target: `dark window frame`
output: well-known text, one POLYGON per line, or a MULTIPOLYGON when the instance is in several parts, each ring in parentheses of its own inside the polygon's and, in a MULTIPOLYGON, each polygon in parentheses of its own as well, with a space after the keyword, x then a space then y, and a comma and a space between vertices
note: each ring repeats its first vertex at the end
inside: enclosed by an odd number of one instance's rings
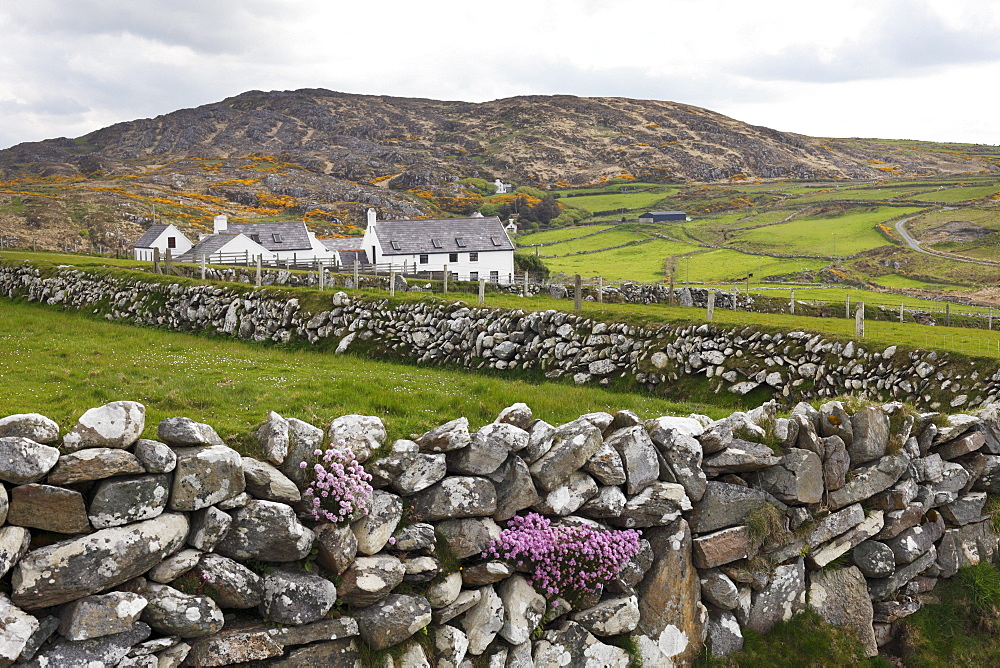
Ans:
POLYGON ((469 261, 472 262, 478 262, 479 260, 479 253, 477 252, 470 252, 469 255, 469 261))
POLYGON ((428 264, 429 262, 429 258, 428 254, 420 254, 419 257, 419 264, 428 264))
POLYGON ((459 254, 457 253, 449 253, 449 262, 453 263, 457 263, 459 260, 459 254))

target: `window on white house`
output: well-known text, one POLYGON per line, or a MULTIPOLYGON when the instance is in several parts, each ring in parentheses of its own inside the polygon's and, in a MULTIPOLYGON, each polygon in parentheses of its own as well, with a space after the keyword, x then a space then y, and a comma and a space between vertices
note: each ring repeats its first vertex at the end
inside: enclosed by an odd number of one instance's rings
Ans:
POLYGON ((176 248, 176 238, 174 237, 168 237, 167 242, 167 248, 174 249, 176 248))
POLYGON ((450 253, 449 256, 449 262, 457 263, 458 261, 458 253, 450 253))
POLYGON ((499 276, 498 271, 491 271, 490 274, 490 282, 494 283, 498 283, 499 281, 499 276))
POLYGON ((419 255, 419 263, 422 264, 427 264, 428 262, 428 255, 426 254, 423 254, 419 255))
POLYGON ((493 245, 496 246, 500 246, 503 244, 502 243, 499 237, 493 236, 492 235, 491 240, 493 245))
POLYGON ((434 248, 442 248, 442 243, 440 239, 432 239, 432 244, 434 248))
POLYGON ((470 281, 478 281, 479 279, 479 272, 470 272, 470 281))
POLYGON ((394 240, 389 242, 392 249, 397 251, 400 250, 400 245, 398 241, 394 240))
POLYGON ((479 259, 479 253, 477 252, 470 252, 469 255, 469 261, 472 262, 477 262, 479 259))
POLYGON ((281 243, 283 242, 282 237, 280 233, 272 233, 272 238, 275 243, 281 243))
POLYGON ((250 236, 251 240, 257 243, 260 243, 260 235, 258 234, 251 234, 250 236))
POLYGON ((466 242, 464 238, 459 237, 455 239, 457 247, 463 248, 467 246, 466 242))

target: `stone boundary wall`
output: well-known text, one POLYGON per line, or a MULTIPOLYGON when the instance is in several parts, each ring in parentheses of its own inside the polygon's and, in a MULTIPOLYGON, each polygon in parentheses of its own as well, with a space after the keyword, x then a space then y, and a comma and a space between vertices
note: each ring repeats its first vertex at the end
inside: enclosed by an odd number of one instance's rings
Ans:
POLYGON ((869 656, 892 639, 900 620, 919 609, 939 579, 953 576, 962 566, 997 560, 999 539, 984 508, 988 494, 1000 493, 1000 405, 969 414, 912 413, 899 403, 854 408, 838 402, 796 406, 789 418, 776 418, 774 402, 715 421, 703 416, 642 418, 629 411, 588 414, 558 427, 534 418, 530 407, 516 403, 475 431, 460 417, 412 439, 390 440, 378 417, 349 415, 333 419, 325 429, 271 412, 255 433, 262 460, 243 456, 223 443, 211 426, 181 417, 164 419, 148 439, 143 405, 118 400, 87 411, 68 431, 39 413, 0 417, 0 581, 0 663, 24 666, 217 666, 259 661, 275 666, 360 666, 361 651, 393 648, 394 666, 471 667, 472 658, 485 655, 492 666, 605 667, 689 665, 705 646, 720 657, 740 650, 744 628, 763 633, 809 606, 830 623, 854 629, 869 656), (623 569, 575 604, 537 592, 519 564, 483 555, 506 521, 529 512, 541 513, 560 526, 641 530, 640 552, 623 569), (351 449, 372 476, 371 512, 346 524, 310 519, 305 464, 329 444, 351 449))
POLYGON ((896 346, 874 351, 855 341, 845 343, 800 331, 768 333, 751 328, 667 324, 657 328, 595 321, 582 316, 553 310, 536 312, 468 307, 454 303, 406 303, 393 305, 387 300, 354 299, 342 292, 332 295, 330 308, 313 313, 301 309, 298 299, 279 292, 203 285, 160 283, 64 268, 48 278, 29 265, 14 267, 0 265, 0 295, 100 313, 107 319, 178 330, 206 330, 254 341, 326 343, 340 352, 351 351, 414 363, 542 373, 549 379, 568 377, 579 383, 633 382, 652 392, 666 392, 677 383, 701 375, 714 392, 764 393, 789 406, 797 401, 858 394, 880 401, 902 400, 930 410, 983 406, 997 401, 1000 391, 1000 372, 995 363, 975 362, 932 351, 906 350, 896 346))

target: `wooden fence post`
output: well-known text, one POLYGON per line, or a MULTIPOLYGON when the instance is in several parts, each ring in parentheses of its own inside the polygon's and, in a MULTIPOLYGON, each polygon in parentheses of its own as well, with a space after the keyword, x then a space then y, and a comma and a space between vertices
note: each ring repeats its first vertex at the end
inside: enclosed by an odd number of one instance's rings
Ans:
POLYGON ((598 277, 598 283, 597 300, 599 303, 603 303, 603 277, 598 277))
POLYGON ((850 318, 851 309, 850 308, 850 296, 849 293, 846 297, 846 301, 845 316, 846 318, 850 318))
POLYGON ((160 250, 157 248, 153 248, 153 274, 160 274, 160 250))
POLYGON ((443 294, 447 295, 448 291, 448 285, 449 271, 448 266, 446 263, 443 267, 443 294))
POLYGON ((865 307, 864 302, 860 302, 855 315, 856 325, 856 336, 862 339, 865 335, 865 307))
POLYGON ((256 266, 255 277, 255 283, 256 287, 261 287, 262 283, 262 255, 258 254, 256 257, 255 266, 256 266))
POLYGON ((950 327, 951 323, 950 314, 950 303, 946 302, 945 316, 946 320, 946 326, 950 327))
POLYGON ((580 274, 576 274, 574 280, 575 289, 574 294, 574 310, 578 311, 582 309, 582 280, 580 274))
POLYGON ((359 288, 359 263, 357 258, 355 258, 354 265, 354 288, 357 289, 359 288))
POLYGON ((713 322, 715 304, 716 298, 716 293, 711 292, 708 294, 707 301, 706 318, 707 322, 713 322))
POLYGON ((904 305, 901 301, 899 312, 899 321, 900 323, 904 323, 904 305))
POLYGON ((206 267, 205 256, 202 254, 200 264, 200 279, 205 281, 206 275, 206 267))
POLYGON ((319 290, 322 291, 325 289, 325 285, 326 269, 323 263, 317 260, 318 269, 319 273, 318 281, 319 285, 319 290))
POLYGON ((988 322, 988 330, 992 331, 992 324, 993 314, 992 307, 989 307, 988 322))
POLYGON ((395 297, 395 282, 396 274, 395 270, 390 270, 389 287, 389 293, 390 297, 395 297))
POLYGON ((481 306, 485 304, 485 293, 486 279, 480 279, 479 283, 478 304, 481 306))
POLYGON ((529 294, 528 283, 529 279, 527 270, 524 271, 523 286, 523 296, 528 298, 529 294))

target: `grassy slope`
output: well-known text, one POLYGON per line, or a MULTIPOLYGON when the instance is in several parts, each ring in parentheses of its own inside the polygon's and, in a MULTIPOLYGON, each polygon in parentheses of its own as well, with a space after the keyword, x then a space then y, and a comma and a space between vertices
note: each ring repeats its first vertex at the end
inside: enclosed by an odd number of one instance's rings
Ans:
POLYGON ((467 416, 473 428, 492 421, 502 408, 520 400, 532 407, 536 416, 558 425, 591 411, 630 409, 645 417, 696 410, 721 418, 726 409, 704 406, 682 406, 649 396, 564 384, 540 383, 383 362, 300 349, 284 349, 222 339, 108 323, 79 314, 0 299, 0 344, 8 353, 0 358, 0 415, 35 411, 52 417, 66 429, 87 409, 116 399, 138 400, 148 407, 146 436, 155 438, 155 426, 162 418, 181 415, 212 424, 224 436, 242 438, 272 410, 324 426, 331 418, 350 413, 375 414, 385 421, 391 439, 404 438, 459 416, 467 416))

